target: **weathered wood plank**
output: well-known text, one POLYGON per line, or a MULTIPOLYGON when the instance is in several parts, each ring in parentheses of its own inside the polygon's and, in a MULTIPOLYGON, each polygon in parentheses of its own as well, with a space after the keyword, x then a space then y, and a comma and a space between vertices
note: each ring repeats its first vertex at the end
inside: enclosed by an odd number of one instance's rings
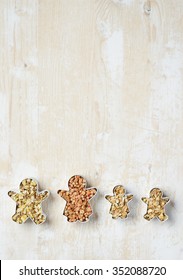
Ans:
POLYGON ((0 258, 9 259, 181 259, 183 255, 183 219, 182 190, 183 172, 183 134, 182 130, 183 114, 183 47, 183 1, 143 0, 44 0, 8 1, 0 0, 0 101, 1 105, 0 124, 0 258), (43 204, 44 210, 48 215, 48 222, 37 227, 30 223, 20 226, 10 221, 15 209, 15 205, 6 194, 11 189, 17 190, 20 181, 27 176, 35 177, 40 181, 40 189, 50 189, 51 197, 43 204), (88 224, 68 224, 62 214, 65 202, 55 193, 59 188, 67 189, 67 181, 73 174, 80 174, 88 180, 90 186, 98 187, 98 196, 93 199, 94 215, 88 224), (172 201, 167 208, 170 219, 163 225, 155 221, 148 223, 143 218, 145 207, 140 199, 148 194, 150 189, 158 185, 172 201), (104 198, 104 194, 112 194, 112 188, 118 184, 123 184, 128 191, 134 195, 134 199, 131 203, 131 216, 125 221, 113 221, 108 213, 110 205, 104 198))

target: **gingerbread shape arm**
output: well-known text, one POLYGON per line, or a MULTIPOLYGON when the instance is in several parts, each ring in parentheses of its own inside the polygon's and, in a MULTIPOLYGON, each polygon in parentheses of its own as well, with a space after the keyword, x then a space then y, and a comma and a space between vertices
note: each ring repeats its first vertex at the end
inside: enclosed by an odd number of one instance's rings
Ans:
POLYGON ((112 204, 114 204, 116 199, 114 196, 106 195, 105 198, 112 204))
POLYGON ((163 203, 164 205, 168 203, 170 200, 168 197, 166 197, 162 199, 163 201, 163 203))
POLYGON ((143 197, 141 198, 144 203, 148 204, 149 199, 145 197, 143 197))
POLYGON ((87 197, 89 200, 97 193, 97 189, 95 188, 91 189, 86 190, 87 197))
POLYGON ((128 201, 129 201, 133 199, 133 195, 128 195, 126 196, 127 200, 128 201))
POLYGON ((70 198, 70 194, 69 191, 62 190, 58 190, 58 192, 57 192, 65 201, 69 202, 70 198))
POLYGON ((22 199, 22 195, 18 193, 12 192, 14 191, 9 191, 8 194, 16 203, 19 199, 22 199))
POLYGON ((37 196, 37 201, 40 202, 44 201, 49 195, 49 192, 47 191, 46 191, 39 193, 37 196))

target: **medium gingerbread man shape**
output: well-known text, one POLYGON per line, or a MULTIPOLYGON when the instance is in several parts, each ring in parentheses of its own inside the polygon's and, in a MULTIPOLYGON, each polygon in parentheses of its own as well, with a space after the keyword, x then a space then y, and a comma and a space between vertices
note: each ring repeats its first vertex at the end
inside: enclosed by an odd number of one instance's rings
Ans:
POLYGON ((168 217, 165 212, 165 205, 169 202, 169 198, 168 197, 164 197, 163 199, 163 194, 161 190, 158 188, 153 188, 150 192, 150 197, 148 198, 144 197, 143 196, 142 201, 147 204, 147 211, 145 215, 144 216, 145 219, 149 221, 154 218, 158 218, 161 221, 165 221, 169 218, 168 217))
POLYGON ((42 192, 38 193, 38 184, 34 179, 28 178, 23 180, 20 184, 19 189, 20 187, 20 193, 16 193, 12 191, 9 191, 8 194, 16 203, 16 212, 12 217, 13 221, 14 221, 20 224, 24 223, 29 217, 35 224, 40 224, 46 221, 46 216, 42 213, 42 209, 41 205, 42 201, 46 199, 49 195, 49 192, 47 191, 42 192))
POLYGON ((127 218, 127 216, 129 212, 128 203, 133 197, 133 195, 129 194, 130 195, 125 195, 126 192, 123 186, 119 185, 115 187, 114 186, 113 193, 115 195, 111 196, 107 195, 105 197, 111 204, 110 210, 109 212, 112 216, 113 219, 117 219, 118 217, 122 219, 127 218))
POLYGON ((82 177, 78 175, 75 175, 70 178, 68 183, 69 191, 62 190, 58 190, 58 194, 66 201, 66 205, 63 214, 67 217, 67 221, 70 222, 74 222, 78 221, 83 222, 87 221, 92 213, 92 209, 89 203, 89 200, 97 193, 97 189, 95 188, 86 189, 87 184, 86 180, 82 177))

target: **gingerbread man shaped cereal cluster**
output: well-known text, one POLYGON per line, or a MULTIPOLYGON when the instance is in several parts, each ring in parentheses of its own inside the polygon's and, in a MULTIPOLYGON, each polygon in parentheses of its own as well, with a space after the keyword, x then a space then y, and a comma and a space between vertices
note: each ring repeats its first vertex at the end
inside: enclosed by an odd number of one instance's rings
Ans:
POLYGON ((19 189, 20 187, 20 193, 16 193, 12 191, 9 191, 8 194, 16 203, 16 212, 12 217, 13 221, 14 221, 20 224, 24 223, 29 217, 35 224, 40 224, 46 221, 46 216, 42 213, 42 209, 41 205, 42 201, 46 199, 49 195, 49 192, 47 191, 42 192, 38 193, 38 184, 34 179, 28 178, 23 180, 20 184, 19 189))
POLYGON ((107 195, 104 197, 111 203, 111 207, 109 212, 112 216, 113 219, 117 219, 119 217, 122 219, 126 219, 129 212, 128 203, 133 197, 133 195, 125 195, 126 191, 123 186, 119 185, 115 187, 114 186, 113 193, 114 194, 113 196, 107 195))
POLYGON ((95 188, 86 189, 87 184, 86 180, 82 177, 78 175, 75 175, 70 178, 68 183, 69 191, 62 190, 58 190, 58 194, 66 201, 66 205, 63 213, 67 218, 68 222, 77 222, 75 221, 85 222, 88 220, 92 213, 92 209, 89 203, 89 200, 97 193, 97 189, 95 188))
POLYGON ((158 188, 153 188, 150 192, 150 197, 148 198, 144 197, 143 196, 142 201, 147 204, 147 211, 145 215, 144 216, 145 219, 149 221, 154 218, 158 218, 161 221, 165 221, 169 218, 168 217, 165 212, 165 205, 169 202, 169 198, 165 197, 163 197, 163 195, 162 191, 158 188))

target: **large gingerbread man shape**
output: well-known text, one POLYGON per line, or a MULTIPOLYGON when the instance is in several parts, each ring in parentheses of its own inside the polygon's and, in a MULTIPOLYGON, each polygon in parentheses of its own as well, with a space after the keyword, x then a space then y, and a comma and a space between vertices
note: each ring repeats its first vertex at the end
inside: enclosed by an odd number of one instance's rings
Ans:
POLYGON ((41 205, 42 201, 46 199, 49 195, 49 192, 47 191, 42 192, 38 193, 38 184, 34 179, 28 178, 23 180, 20 184, 19 189, 20 187, 20 193, 16 193, 12 191, 9 191, 8 194, 16 203, 16 212, 12 217, 13 221, 14 221, 20 224, 24 223, 29 217, 35 224, 40 224, 46 221, 46 216, 42 213, 42 209, 41 205))
POLYGON ((58 194, 66 201, 66 205, 63 214, 67 217, 67 221, 70 222, 77 222, 75 221, 86 222, 89 218, 89 217, 92 213, 92 209, 89 203, 89 200, 96 194, 97 190, 96 188, 86 189, 87 184, 86 180, 82 177, 78 175, 75 175, 70 178, 68 183, 69 191, 61 190, 58 191, 58 194))

